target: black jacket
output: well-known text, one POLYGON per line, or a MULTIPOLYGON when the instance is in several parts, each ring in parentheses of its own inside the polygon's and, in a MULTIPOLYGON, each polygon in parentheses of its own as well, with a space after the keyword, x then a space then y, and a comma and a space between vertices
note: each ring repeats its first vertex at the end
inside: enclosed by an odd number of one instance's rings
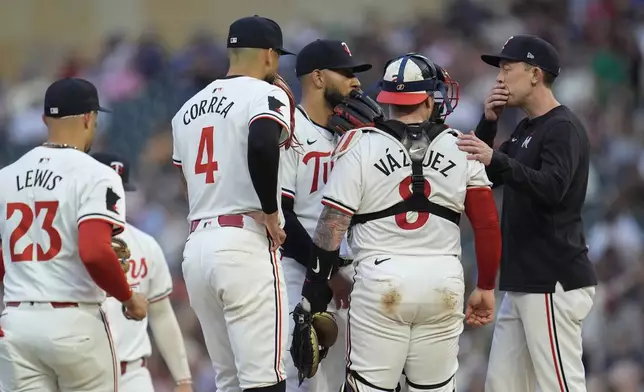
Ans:
MULTIPOLYGON (((581 214, 586 194, 589 170, 589 140, 584 127, 576 116, 565 106, 558 106, 542 116, 532 119, 525 118, 520 122, 510 138, 493 154, 492 161, 487 168, 488 176, 495 186, 504 185, 501 222, 503 242, 499 290, 532 293, 553 293, 558 281, 566 291, 598 284, 594 269, 587 255, 587 247, 581 214)), ((492 147, 496 134, 496 122, 489 122, 483 118, 477 127, 476 135, 492 147)))

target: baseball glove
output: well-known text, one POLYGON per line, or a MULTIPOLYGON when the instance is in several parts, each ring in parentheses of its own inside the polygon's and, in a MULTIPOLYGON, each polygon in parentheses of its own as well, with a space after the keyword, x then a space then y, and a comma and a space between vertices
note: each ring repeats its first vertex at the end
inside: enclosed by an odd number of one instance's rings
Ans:
POLYGON ((330 347, 337 341, 338 328, 333 315, 327 312, 323 312, 312 314, 303 308, 303 304, 298 304, 292 313, 295 324, 290 352, 295 366, 298 370, 298 375, 299 385, 301 385, 305 378, 312 378, 317 372, 319 364, 326 356, 330 347))
POLYGON ((283 146, 287 149, 295 146, 300 144, 295 136, 295 112, 297 104, 295 98, 294 94, 290 87, 284 79, 277 73, 273 84, 278 87, 282 89, 286 94, 288 98, 289 102, 290 114, 290 134, 286 140, 281 141, 283 146))
POLYGON ((131 254, 129 248, 126 242, 122 239, 117 237, 113 237, 111 243, 112 248, 118 258, 124 273, 128 272, 130 267, 129 260, 131 254))
POLYGON ((375 101, 363 92, 359 90, 353 90, 343 101, 334 108, 334 113, 329 117, 328 127, 338 133, 342 134, 352 129, 360 128, 369 126, 373 126, 376 121, 384 119, 384 111, 375 101))

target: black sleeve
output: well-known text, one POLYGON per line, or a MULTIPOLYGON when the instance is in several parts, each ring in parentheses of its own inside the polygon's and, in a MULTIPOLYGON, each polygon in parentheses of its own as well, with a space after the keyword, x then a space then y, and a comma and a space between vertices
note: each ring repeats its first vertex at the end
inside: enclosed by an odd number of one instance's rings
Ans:
MULTIPOLYGON (((491 148, 494 148, 494 142, 497 132, 497 121, 490 121, 485 118, 484 114, 476 127, 475 135, 484 142, 491 148)), ((493 187, 503 185, 503 178, 501 174, 487 166, 486 170, 489 180, 493 183, 493 187)), ((510 140, 505 140, 498 150, 506 155, 509 147, 510 140)))
POLYGON ((299 263, 308 268, 310 263, 309 261, 313 255, 313 242, 310 236, 297 217, 294 212, 294 200, 288 197, 282 196, 282 208, 285 219, 285 225, 284 229, 287 235, 286 239, 282 246, 284 255, 293 258, 299 263))
POLYGON ((548 129, 543 139, 541 155, 542 164, 539 170, 532 169, 509 157, 504 152, 494 151, 489 167, 492 171, 500 173, 506 186, 510 186, 515 190, 529 196, 546 205, 551 206, 558 204, 566 194, 578 165, 582 153, 581 148, 581 142, 578 132, 570 122, 561 122, 548 129))
POLYGON ((278 210, 277 199, 277 192, 280 151, 279 153, 279 138, 282 131, 282 125, 275 121, 269 118, 262 118, 252 122, 249 128, 248 147, 248 151, 247 156, 250 176, 255 190, 259 198, 264 213, 269 214, 276 212, 278 210))

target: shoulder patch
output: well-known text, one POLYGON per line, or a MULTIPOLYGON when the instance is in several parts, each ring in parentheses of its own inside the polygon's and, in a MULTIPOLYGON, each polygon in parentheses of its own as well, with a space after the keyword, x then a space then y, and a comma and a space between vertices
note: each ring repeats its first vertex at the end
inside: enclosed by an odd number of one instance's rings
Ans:
POLYGON ((356 129, 350 130, 344 133, 332 153, 332 159, 336 159, 348 152, 351 148, 355 146, 362 136, 363 134, 362 129, 356 129))

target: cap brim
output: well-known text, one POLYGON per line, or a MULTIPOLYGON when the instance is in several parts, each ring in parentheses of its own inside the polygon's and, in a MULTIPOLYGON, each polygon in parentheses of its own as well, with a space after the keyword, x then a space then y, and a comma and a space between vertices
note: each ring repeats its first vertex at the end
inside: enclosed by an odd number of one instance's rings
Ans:
POLYGON ((355 74, 356 73, 360 73, 365 72, 371 69, 373 65, 365 63, 363 64, 352 64, 344 66, 338 66, 330 68, 328 69, 333 70, 348 70, 355 74))
POLYGON ((278 48, 274 49, 280 56, 287 55, 295 55, 295 53, 288 51, 282 48, 278 48))
POLYGON ((498 54, 499 55, 482 55, 480 56, 483 62, 484 62, 490 65, 498 68, 499 66, 500 61, 504 60, 511 61, 525 61, 523 60, 514 58, 514 57, 502 55, 498 54))
POLYGON ((123 187, 125 191, 136 191, 137 188, 133 185, 129 183, 123 183, 123 187))
POLYGON ((108 113, 112 113, 112 111, 110 110, 99 106, 99 108, 97 110, 100 112, 108 113))
POLYGON ((385 91, 381 91, 378 95, 376 100, 379 103, 405 106, 410 105, 415 105, 419 104, 428 98, 430 96, 426 93, 409 92, 405 93, 385 91))

